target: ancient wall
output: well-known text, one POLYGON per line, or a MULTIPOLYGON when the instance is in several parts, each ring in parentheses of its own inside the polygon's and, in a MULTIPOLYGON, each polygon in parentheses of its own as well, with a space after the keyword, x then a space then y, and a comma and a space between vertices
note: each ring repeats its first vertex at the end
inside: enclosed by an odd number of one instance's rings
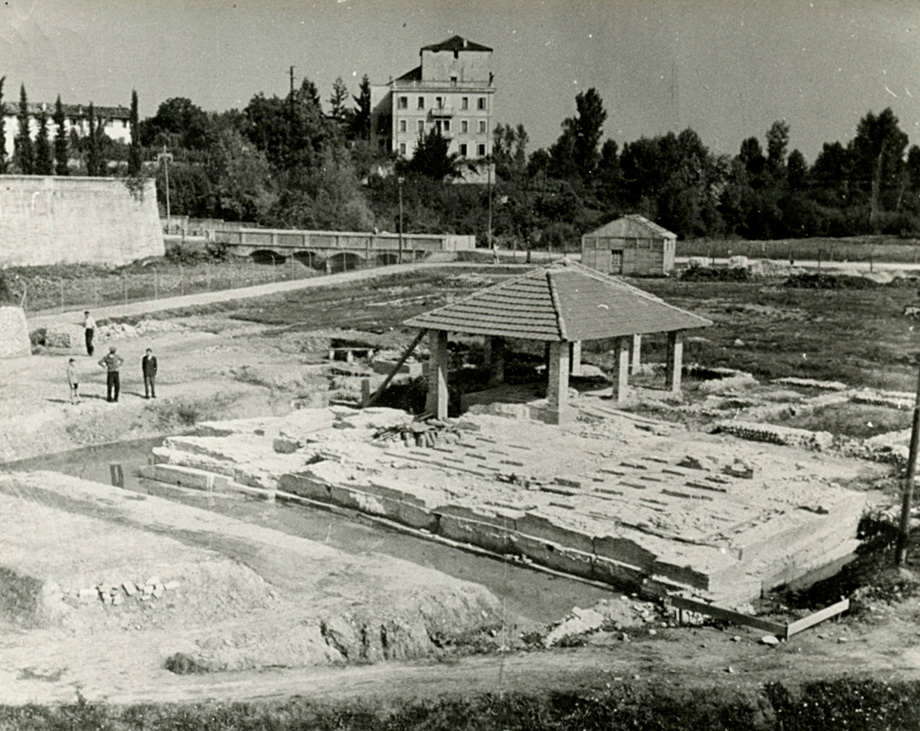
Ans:
POLYGON ((123 180, 108 178, 34 176, 0 176, 0 267, 80 263, 119 266, 141 258, 164 255, 164 243, 157 210, 156 191, 153 181, 147 181, 142 194, 134 195, 123 180))

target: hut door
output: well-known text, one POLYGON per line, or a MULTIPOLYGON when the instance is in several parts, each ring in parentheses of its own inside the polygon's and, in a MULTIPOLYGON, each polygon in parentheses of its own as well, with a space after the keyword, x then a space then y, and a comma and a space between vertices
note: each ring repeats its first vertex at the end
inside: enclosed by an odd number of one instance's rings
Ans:
POLYGON ((623 273, 623 250, 609 250, 609 257, 610 257, 606 271, 612 274, 619 274, 623 273))

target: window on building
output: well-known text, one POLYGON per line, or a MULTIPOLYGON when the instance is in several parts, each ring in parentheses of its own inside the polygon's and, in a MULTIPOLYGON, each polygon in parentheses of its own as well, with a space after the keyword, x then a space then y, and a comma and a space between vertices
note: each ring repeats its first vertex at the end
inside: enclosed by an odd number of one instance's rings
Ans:
POLYGON ((461 110, 465 110, 469 109, 469 98, 467 97, 462 97, 461 100, 461 110))
POLYGON ((399 97, 398 105, 399 109, 408 109, 408 97, 404 96, 399 97))
POLYGON ((399 150, 401 155, 405 155, 407 150, 406 145, 405 143, 400 143, 399 148, 399 150))
POLYGON ((486 153, 486 145, 484 144, 479 144, 477 147, 477 152, 480 157, 485 157, 486 153))
POLYGON ((462 121, 461 122, 461 132, 464 133, 468 133, 469 129, 469 125, 468 121, 464 120, 462 121))
POLYGON ((425 108, 425 101, 424 97, 420 96, 419 95, 417 104, 417 108, 421 110, 425 108))
POLYGON ((418 120, 417 126, 419 134, 424 134, 425 130, 425 122, 422 120, 418 120))
POLYGON ((486 99, 485 97, 482 97, 478 98, 478 109, 482 111, 482 110, 486 110, 486 99))
POLYGON ((451 86, 457 86, 458 78, 457 76, 451 76, 450 78, 451 86))
POLYGON ((487 132, 486 125, 486 121, 484 120, 480 120, 478 130, 480 134, 484 134, 487 132))
POLYGON ((400 131, 402 132, 406 132, 407 130, 407 120, 400 120, 400 131))
POLYGON ((466 157, 468 153, 468 148, 467 144, 460 144, 460 152, 461 156, 466 157))
POLYGON ((450 127, 450 122, 449 120, 445 120, 443 124, 443 131, 446 132, 450 132, 451 126, 450 127))

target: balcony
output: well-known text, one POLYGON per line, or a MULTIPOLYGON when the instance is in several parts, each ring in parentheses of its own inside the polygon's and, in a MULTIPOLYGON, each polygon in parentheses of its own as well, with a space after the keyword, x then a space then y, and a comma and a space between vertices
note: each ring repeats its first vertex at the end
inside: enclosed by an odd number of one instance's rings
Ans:
POLYGON ((429 110, 429 116, 433 118, 448 118, 454 116, 455 111, 453 105, 444 105, 439 107, 434 107, 429 110))

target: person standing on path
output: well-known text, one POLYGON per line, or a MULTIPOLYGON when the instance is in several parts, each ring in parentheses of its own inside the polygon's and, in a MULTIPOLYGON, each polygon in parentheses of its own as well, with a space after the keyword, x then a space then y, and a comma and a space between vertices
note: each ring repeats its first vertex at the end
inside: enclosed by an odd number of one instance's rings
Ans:
POLYGON ((119 369, 124 360, 118 355, 116 346, 112 345, 109 349, 109 353, 98 362, 100 366, 106 368, 107 374, 107 402, 117 402, 119 397, 120 387, 119 369))
POLYGON ((89 311, 85 311, 83 323, 85 338, 85 342, 87 353, 91 357, 94 353, 94 348, 93 341, 96 325, 94 318, 91 315, 89 311))
POLYGON ((74 405, 79 403, 78 396, 78 379, 76 371, 76 362, 75 358, 70 358, 67 367, 67 376, 70 393, 70 402, 74 405))
POLYGON ((145 399, 156 398, 155 389, 155 381, 157 373, 157 358, 154 356, 151 348, 147 348, 141 362, 145 391, 145 399))

